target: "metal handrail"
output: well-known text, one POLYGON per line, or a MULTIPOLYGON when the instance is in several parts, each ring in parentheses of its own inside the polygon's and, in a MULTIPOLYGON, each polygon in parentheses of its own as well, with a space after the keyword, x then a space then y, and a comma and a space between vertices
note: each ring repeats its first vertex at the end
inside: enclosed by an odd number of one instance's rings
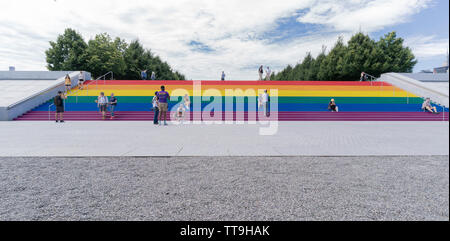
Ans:
POLYGON ((52 104, 50 106, 49 104, 48 111, 48 119, 50 122, 51 118, 51 113, 50 115, 51 111, 51 107, 56 105, 52 104))
MULTIPOLYGON (((78 95, 81 90, 82 92, 82 89, 80 89, 76 90, 73 94, 76 94, 76 103, 78 103, 78 96, 80 95, 78 95)), ((89 88, 89 85, 93 84, 93 83, 98 81, 99 80, 95 80, 93 81, 92 81, 88 84, 83 87, 86 87, 88 91, 89 88)), ((98 86, 97 84, 97 88, 98 90, 98 86)))
POLYGON ((365 73, 366 76, 370 77, 370 81, 373 81, 378 79, 378 78, 369 74, 365 73))
POLYGON ((104 81, 106 77, 106 76, 110 74, 111 74, 111 81, 114 77, 114 75, 113 71, 110 71, 105 74, 97 78, 96 80, 99 80, 103 78, 104 81))
POLYGON ((378 79, 378 78, 369 74, 365 73, 364 75, 370 78, 369 80, 371 84, 371 86, 373 86, 372 82, 375 81, 379 80, 378 79))

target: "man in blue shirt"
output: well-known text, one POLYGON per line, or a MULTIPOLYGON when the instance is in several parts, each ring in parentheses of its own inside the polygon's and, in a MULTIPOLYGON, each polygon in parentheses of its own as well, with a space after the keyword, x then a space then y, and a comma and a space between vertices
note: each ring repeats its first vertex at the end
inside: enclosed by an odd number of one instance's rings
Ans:
POLYGON ((225 80, 225 76, 226 76, 224 72, 225 71, 222 71, 221 80, 224 81, 225 80))
POLYGON ((141 78, 142 80, 146 80, 147 78, 147 70, 142 70, 141 73, 141 78))

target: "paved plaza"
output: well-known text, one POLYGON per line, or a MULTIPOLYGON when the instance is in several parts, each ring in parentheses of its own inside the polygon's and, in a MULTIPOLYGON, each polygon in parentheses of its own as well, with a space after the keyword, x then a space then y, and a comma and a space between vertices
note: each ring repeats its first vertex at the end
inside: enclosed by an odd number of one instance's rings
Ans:
POLYGON ((97 156, 366 156, 381 155, 385 156, 396 155, 449 155, 449 122, 279 122, 276 134, 268 136, 260 135, 260 131, 268 126, 259 124, 253 125, 217 125, 195 124, 185 125, 155 126, 150 122, 78 122, 56 123, 50 122, 0 122, 0 156, 53 156, 74 157, 97 156))

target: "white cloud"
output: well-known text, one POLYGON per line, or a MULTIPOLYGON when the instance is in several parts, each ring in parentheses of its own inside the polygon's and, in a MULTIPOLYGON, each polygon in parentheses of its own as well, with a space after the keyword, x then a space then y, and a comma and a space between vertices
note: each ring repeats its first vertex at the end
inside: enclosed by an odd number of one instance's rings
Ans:
POLYGON ((337 1, 331 0, 325 0, 323 1, 315 1, 318 3, 313 5, 308 13, 298 18, 300 22, 326 25, 338 31, 357 31, 361 28, 364 32, 370 32, 380 30, 385 27, 404 22, 412 15, 427 7, 431 2, 431 0, 344 0, 337 1))
POLYGON ((218 79, 222 70, 226 71, 228 79, 256 79, 256 66, 261 64, 269 65, 278 70, 301 59, 309 51, 317 55, 323 45, 332 46, 339 34, 347 38, 360 27, 366 32, 378 30, 384 27, 406 21, 409 17, 427 6, 430 0, 398 0, 394 1, 382 0, 344 0, 340 1, 322 0, 285 0, 281 1, 265 0, 233 0, 221 1, 199 0, 172 0, 156 1, 134 0, 16 0, 12 1, 0 1, 0 69, 5 69, 10 65, 15 65, 18 70, 45 70, 45 51, 49 46, 48 41, 53 40, 66 28, 70 27, 80 31, 87 40, 102 32, 130 40, 138 38, 148 48, 168 62, 176 69, 193 79, 218 79), (298 18, 299 22, 325 25, 326 29, 304 37, 298 37, 282 43, 271 43, 267 40, 248 37, 257 36, 276 27, 276 20, 292 16, 300 9, 307 10, 306 14, 298 18), (195 51, 188 43, 194 40, 212 48, 213 52, 206 53, 195 51))

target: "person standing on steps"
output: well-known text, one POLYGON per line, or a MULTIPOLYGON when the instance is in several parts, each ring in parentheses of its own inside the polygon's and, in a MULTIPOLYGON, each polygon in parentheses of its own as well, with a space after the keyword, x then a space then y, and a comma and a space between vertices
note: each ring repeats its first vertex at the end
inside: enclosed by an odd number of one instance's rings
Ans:
POLYGON ((156 73, 154 72, 152 72, 151 76, 151 80, 156 80, 156 73))
POLYGON ((190 98, 188 94, 185 94, 184 98, 184 102, 183 104, 185 109, 188 111, 190 110, 190 102, 191 104, 190 98))
POLYGON ((222 81, 224 81, 226 76, 224 72, 225 71, 222 71, 221 78, 222 81))
POLYGON ((147 78, 147 70, 142 70, 141 73, 141 78, 142 80, 146 80, 147 78))
POLYGON ((267 67, 266 74, 266 80, 269 81, 271 77, 271 71, 269 67, 267 67))
POLYGON ((65 89, 66 93, 70 91, 71 90, 71 86, 72 84, 70 76, 67 74, 65 78, 65 89))
POLYGON ((114 114, 115 108, 117 105, 117 99, 114 95, 114 93, 111 93, 111 95, 109 101, 110 112, 111 116, 110 118, 111 120, 115 118, 115 112, 114 114))
POLYGON ((263 109, 264 107, 264 114, 267 118, 269 115, 269 108, 268 110, 269 106, 270 98, 267 90, 265 90, 263 94, 261 96, 261 105, 263 109))
POLYGON ((163 119, 164 121, 164 125, 167 125, 166 118, 167 120, 168 103, 170 96, 168 92, 166 91, 165 90, 165 86, 161 86, 161 91, 159 91, 157 95, 159 102, 159 112, 160 110, 159 118, 160 122, 159 123, 161 126, 163 119))
POLYGON ((64 114, 64 100, 67 99, 67 98, 62 91, 58 91, 58 95, 54 98, 54 104, 56 108, 55 118, 55 122, 59 122, 64 123, 63 112, 64 114), (58 116, 59 114, 59 118, 58 120, 58 116))
POLYGON ((158 125, 159 110, 159 104, 158 97, 158 93, 156 90, 155 95, 152 100, 152 107, 153 105, 152 109, 154 112, 154 119, 153 121, 154 125, 158 125))
POLYGON ((264 80, 263 79, 263 76, 264 72, 263 65, 261 65, 258 70, 259 80, 260 81, 264 80))
POLYGON ((82 71, 81 70, 78 77, 79 81, 79 89, 80 89, 82 90, 84 86, 85 77, 84 76, 84 72, 82 71))
POLYGON ((363 72, 361 73, 360 82, 367 81, 367 76, 365 72, 363 72))
POLYGON ((101 92, 100 95, 97 100, 94 101, 97 103, 99 109, 102 114, 102 119, 105 120, 107 108, 108 103, 109 103, 108 99, 104 94, 104 92, 101 92))

